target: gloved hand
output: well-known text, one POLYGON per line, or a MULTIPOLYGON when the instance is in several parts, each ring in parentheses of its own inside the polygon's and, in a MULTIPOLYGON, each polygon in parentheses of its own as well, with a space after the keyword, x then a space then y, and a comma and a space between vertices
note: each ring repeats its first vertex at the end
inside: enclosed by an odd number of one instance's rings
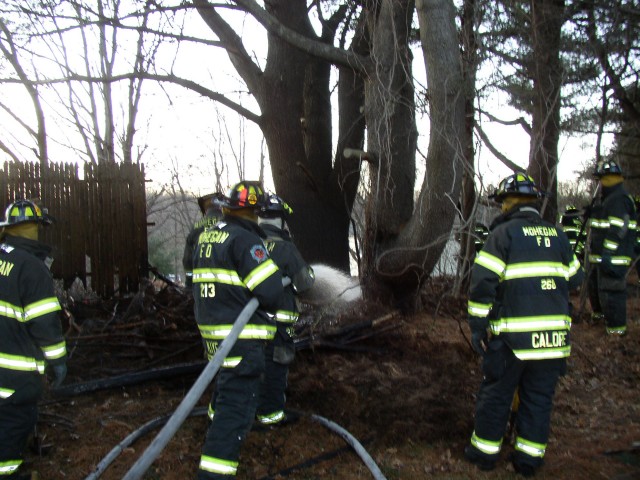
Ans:
POLYGON ((475 317, 470 317, 468 322, 471 330, 471 343, 472 347, 478 354, 482 356, 485 354, 486 346, 488 342, 487 327, 487 323, 486 319, 482 319, 475 317))
POLYGON ((53 373, 54 377, 51 384, 52 388, 58 388, 63 382, 66 377, 67 371, 67 367, 64 363, 51 366, 53 373))
POLYGON ((473 348, 479 355, 483 356, 485 353, 488 340, 487 334, 486 330, 475 330, 477 331, 472 331, 471 342, 473 348))

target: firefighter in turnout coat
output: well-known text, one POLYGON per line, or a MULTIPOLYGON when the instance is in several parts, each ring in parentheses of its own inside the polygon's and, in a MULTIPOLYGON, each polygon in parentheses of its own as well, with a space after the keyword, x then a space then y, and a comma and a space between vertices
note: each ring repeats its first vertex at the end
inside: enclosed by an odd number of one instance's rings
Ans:
POLYGON ((287 380, 289 367, 295 358, 294 327, 299 315, 295 296, 306 291, 312 287, 314 280, 313 270, 304 260, 291 239, 286 223, 286 217, 292 213, 292 209, 278 195, 270 195, 266 205, 259 214, 259 224, 267 234, 266 245, 270 255, 284 276, 291 278, 291 284, 285 290, 281 305, 276 313, 277 332, 274 340, 267 345, 265 358, 266 368, 257 413, 257 420, 261 425, 274 426, 293 422, 298 418, 294 412, 285 410, 287 380))
POLYGON ((193 266, 193 253, 200 234, 208 227, 215 225, 222 217, 221 207, 216 200, 223 196, 217 192, 215 193, 198 198, 198 204, 203 215, 203 217, 194 224, 187 237, 185 243, 182 262, 185 273, 185 287, 192 288, 193 266))
POLYGON ((26 200, 18 200, 7 208, 4 221, 0 225, 0 460, 0 479, 32 478, 30 473, 22 473, 23 453, 29 438, 36 425, 38 412, 37 405, 43 390, 42 376, 46 366, 53 371, 53 387, 60 386, 66 375, 66 347, 59 315, 61 307, 54 291, 54 283, 48 267, 51 261, 49 247, 38 241, 38 229, 40 225, 50 225, 53 219, 45 213, 33 202, 26 200))
POLYGON ((589 276, 589 294, 593 312, 604 314, 607 334, 623 336, 627 334, 626 315, 626 303, 627 299, 626 276, 635 256, 637 222, 634 199, 624 189, 622 171, 617 163, 611 160, 599 162, 596 166, 594 174, 600 180, 601 194, 601 202, 594 206, 589 222, 590 228, 590 242, 589 261, 592 267, 589 276))
POLYGON ((519 406, 515 420, 516 431, 515 450, 511 459, 516 471, 525 476, 531 476, 542 465, 548 439, 552 403, 557 380, 566 371, 566 359, 570 353, 569 333, 571 322, 569 314, 569 290, 580 285, 583 272, 564 232, 541 218, 535 203, 541 192, 526 173, 516 173, 503 180, 492 197, 501 204, 503 214, 492 223, 488 239, 476 258, 472 271, 468 310, 473 347, 482 357, 483 378, 477 398, 474 429, 470 442, 464 452, 465 458, 485 470, 493 470, 498 459, 516 389, 519 396, 519 406))
POLYGON ((229 479, 235 477, 238 466, 239 452, 254 420, 265 362, 265 344, 274 338, 276 327, 266 312, 274 312, 278 309, 283 292, 282 275, 269 255, 263 242, 265 235, 257 223, 257 212, 264 204, 266 199, 262 186, 257 182, 243 181, 234 186, 221 202, 223 217, 220 222, 201 233, 194 253, 193 288, 196 320, 210 360, 231 329, 234 322, 251 298, 257 298, 260 305, 241 332, 237 341, 225 359, 217 376, 215 404, 210 406, 211 421, 202 450, 198 473, 198 480, 229 479))

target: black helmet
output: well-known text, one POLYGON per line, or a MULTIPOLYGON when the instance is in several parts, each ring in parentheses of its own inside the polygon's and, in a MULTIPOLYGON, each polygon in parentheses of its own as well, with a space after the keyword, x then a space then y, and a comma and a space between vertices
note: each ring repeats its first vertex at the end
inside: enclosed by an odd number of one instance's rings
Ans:
POLYGON ((535 184, 533 178, 523 172, 517 172, 502 180, 493 194, 489 195, 489 198, 501 203, 507 195, 512 195, 533 197, 537 198, 541 196, 541 191, 535 184))
POLYGON ((46 226, 50 225, 54 222, 54 218, 48 214, 46 209, 41 210, 36 203, 24 199, 16 201, 8 206, 5 212, 5 218, 3 222, 0 222, 0 227, 12 226, 29 222, 39 223, 46 226))
POLYGON ((293 211, 289 205, 280 197, 274 194, 270 194, 267 199, 266 205, 262 207, 258 215, 263 218, 284 218, 288 215, 292 215, 293 211))
POLYGON ((256 181, 241 181, 232 187, 227 195, 213 201, 213 203, 229 209, 237 209, 248 208, 259 209, 266 205, 266 195, 261 183, 256 181))
POLYGON ((615 174, 622 175, 622 170, 618 163, 612 160, 603 160, 605 161, 600 161, 596 164, 594 172, 594 176, 599 177, 610 174, 615 174))
POLYGON ((221 208, 220 201, 224 199, 224 195, 220 192, 216 192, 214 193, 208 194, 197 198, 197 202, 202 214, 205 215, 211 208, 219 212, 221 208))

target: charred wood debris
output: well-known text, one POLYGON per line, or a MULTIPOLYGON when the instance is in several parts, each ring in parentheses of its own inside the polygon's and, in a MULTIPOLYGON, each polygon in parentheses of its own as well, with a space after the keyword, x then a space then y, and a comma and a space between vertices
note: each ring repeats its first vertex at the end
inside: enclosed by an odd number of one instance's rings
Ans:
MULTIPOLYGON (((138 384, 153 380, 169 380, 190 375, 197 376, 207 363, 193 310, 193 298, 190 290, 163 278, 146 281, 137 294, 124 298, 101 299, 83 286, 79 279, 66 291, 58 284, 57 293, 63 308, 63 327, 67 344, 69 374, 64 385, 52 391, 55 396, 73 396, 100 390, 138 384)), ((349 352, 380 353, 379 343, 366 341, 401 326, 402 318, 395 312, 366 312, 361 305, 354 305, 350 308, 312 305, 300 303, 301 316, 296 325, 296 350, 334 349, 349 352)))

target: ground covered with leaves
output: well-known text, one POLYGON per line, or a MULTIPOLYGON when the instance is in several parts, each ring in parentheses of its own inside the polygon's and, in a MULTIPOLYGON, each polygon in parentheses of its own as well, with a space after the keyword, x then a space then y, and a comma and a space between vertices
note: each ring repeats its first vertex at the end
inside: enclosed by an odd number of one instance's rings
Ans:
MULTIPOLYGON (((287 406, 304 414, 299 422, 268 431, 251 431, 242 452, 238 479, 361 479, 374 478, 362 459, 344 438, 322 424, 323 419, 336 423, 356 439, 387 479, 518 479, 507 459, 511 446, 503 448, 503 459, 494 472, 481 473, 462 459, 462 451, 472 431, 475 396, 480 382, 479 359, 470 349, 464 299, 449 297, 450 286, 444 281, 431 284, 424 293, 425 312, 406 317, 379 305, 353 305, 338 312, 310 313, 308 326, 301 332, 301 348, 291 369, 287 406)), ((68 379, 60 393, 47 392, 41 404, 37 438, 28 454, 28 465, 44 480, 99 478, 120 480, 155 438, 165 420, 179 406, 203 367, 202 350, 189 299, 180 289, 150 287, 133 299, 108 302, 75 302, 66 326, 70 354, 68 379), (155 423, 130 442, 124 441, 154 419, 155 423)), ((573 350, 567 375, 561 379, 557 390, 545 466, 535 478, 572 479, 640 479, 640 301, 635 279, 629 285, 629 335, 623 339, 606 337, 603 325, 589 323, 587 311, 573 322, 573 350)), ((145 479, 194 479, 208 422, 203 413, 211 392, 210 388, 145 475, 145 479)))

